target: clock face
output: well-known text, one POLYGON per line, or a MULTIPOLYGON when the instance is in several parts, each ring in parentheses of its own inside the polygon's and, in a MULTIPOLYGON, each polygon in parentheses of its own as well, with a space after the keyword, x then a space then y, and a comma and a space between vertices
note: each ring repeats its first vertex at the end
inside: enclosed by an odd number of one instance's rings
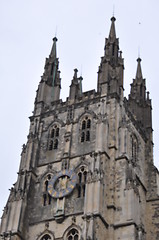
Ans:
POLYGON ((72 171, 74 170, 63 170, 54 176, 49 182, 48 187, 48 191, 49 195, 53 197, 54 198, 60 198, 66 196, 70 193, 72 192, 76 185, 77 181, 77 175, 72 171))

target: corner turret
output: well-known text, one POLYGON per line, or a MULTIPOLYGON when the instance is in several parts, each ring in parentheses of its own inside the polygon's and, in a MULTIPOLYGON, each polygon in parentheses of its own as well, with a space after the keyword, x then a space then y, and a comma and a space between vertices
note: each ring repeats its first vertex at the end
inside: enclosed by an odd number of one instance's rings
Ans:
POLYGON ((49 58, 46 58, 44 69, 44 72, 39 85, 38 87, 37 94, 35 101, 35 109, 41 109, 42 105, 47 105, 47 106, 53 102, 59 100, 60 98, 61 81, 59 67, 59 61, 57 57, 57 53, 56 45, 57 39, 55 36, 53 39, 53 45, 50 53, 49 58))
POLYGON ((148 130, 149 128, 151 133, 152 131, 152 116, 151 112, 152 110, 151 101, 149 98, 149 92, 146 92, 146 80, 143 78, 141 64, 141 60, 139 57, 137 60, 137 67, 136 76, 131 85, 131 90, 129 95, 128 102, 129 109, 134 116, 138 123, 143 127, 147 134, 149 131, 148 130))
POLYGON ((130 99, 133 99, 137 101, 137 100, 140 101, 145 101, 146 96, 146 92, 145 79, 143 79, 141 65, 141 60, 139 57, 137 60, 137 65, 136 78, 134 79, 132 84, 131 85, 131 92, 129 96, 130 99))
POLYGON ((70 87, 69 99, 71 100, 76 99, 76 98, 81 96, 82 94, 82 82, 83 78, 81 77, 78 78, 77 75, 78 70, 76 69, 74 69, 74 74, 70 87))
POLYGON ((104 95, 108 95, 115 96, 119 98, 123 96, 123 75, 124 65, 121 51, 119 51, 119 40, 116 36, 115 25, 115 17, 111 17, 111 26, 109 34, 109 37, 105 39, 104 55, 101 59, 101 63, 99 67, 98 76, 98 84, 97 88, 100 93, 104 95))

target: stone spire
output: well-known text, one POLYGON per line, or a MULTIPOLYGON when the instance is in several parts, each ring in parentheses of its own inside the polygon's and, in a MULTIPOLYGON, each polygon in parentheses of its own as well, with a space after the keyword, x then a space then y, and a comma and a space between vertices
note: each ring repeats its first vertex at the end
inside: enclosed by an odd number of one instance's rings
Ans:
POLYGON ((118 58, 119 44, 119 40, 120 39, 116 38, 115 21, 116 21, 115 17, 112 17, 111 20, 111 25, 108 40, 106 37, 105 48, 105 55, 106 57, 111 59, 111 63, 113 64, 117 64, 118 58))
POLYGON ((136 79, 142 79, 143 77, 142 76, 141 63, 141 58, 138 58, 137 61, 138 62, 137 66, 136 79))
POLYGON ((58 78, 57 78, 59 74, 58 73, 58 66, 59 64, 58 59, 56 55, 57 50, 55 49, 57 48, 56 45, 57 39, 55 36, 53 39, 53 44, 49 58, 51 67, 50 69, 50 73, 49 74, 52 79, 52 86, 54 91, 54 88, 57 84, 58 86, 58 78))
POLYGON ((151 101, 149 98, 149 93, 148 91, 146 95, 146 80, 143 78, 141 64, 141 58, 138 58, 137 61, 137 67, 136 76, 131 85, 131 88, 128 100, 128 107, 130 111, 134 116, 138 123, 147 131, 148 127, 149 128, 151 132, 152 128, 152 119, 151 112, 152 110, 151 101))
POLYGON ((111 20, 112 21, 109 35, 109 38, 108 38, 110 42, 113 42, 116 38, 115 24, 116 18, 114 17, 112 17, 111 20))
POLYGON ((141 60, 139 57, 137 60, 137 65, 136 78, 134 79, 132 84, 131 85, 131 94, 130 92, 129 98, 131 98, 140 101, 138 100, 142 101, 145 101, 146 95, 146 88, 145 79, 143 79, 141 65, 141 60))
POLYGON ((58 40, 55 36, 53 39, 53 45, 50 53, 50 57, 53 57, 51 58, 56 59, 57 55, 56 57, 56 43, 58 40))
POLYGON ((119 51, 119 40, 116 36, 115 25, 115 17, 111 17, 111 25, 109 34, 108 38, 105 39, 104 56, 101 58, 101 62, 99 67, 98 76, 98 92, 100 92, 103 94, 109 94, 112 96, 122 97, 123 95, 123 73, 124 65, 121 51, 119 51))
POLYGON ((55 36, 53 39, 53 43, 51 51, 49 57, 47 58, 46 59, 45 63, 43 76, 41 77, 41 81, 38 88, 35 103, 35 109, 37 108, 37 104, 43 102, 44 102, 44 106, 46 104, 47 106, 53 102, 59 100, 60 96, 61 82, 59 67, 59 61, 57 57, 57 47, 56 45, 57 39, 55 36))

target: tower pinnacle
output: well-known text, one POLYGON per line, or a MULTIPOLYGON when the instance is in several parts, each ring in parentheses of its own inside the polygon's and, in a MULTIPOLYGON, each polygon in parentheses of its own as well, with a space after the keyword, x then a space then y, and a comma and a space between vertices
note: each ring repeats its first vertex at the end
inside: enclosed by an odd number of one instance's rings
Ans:
POLYGON ((136 76, 132 83, 131 84, 131 90, 129 96, 128 103, 129 109, 133 115, 134 115, 136 120, 141 124, 144 129, 148 129, 146 128, 152 129, 151 109, 151 101, 149 98, 149 93, 146 94, 146 80, 143 78, 141 64, 141 58, 138 58, 137 61, 137 67, 136 76))
POLYGON ((56 45, 57 39, 55 36, 53 39, 53 43, 50 54, 48 58, 46 58, 46 60, 44 68, 44 72, 38 89, 37 94, 36 101, 36 105, 35 109, 37 109, 37 104, 40 104, 41 101, 44 101, 44 104, 48 105, 53 102, 59 100, 60 96, 61 82, 59 67, 59 61, 57 57, 57 52, 56 45))
POLYGON ((138 58, 137 61, 138 62, 137 66, 136 79, 143 79, 141 67, 141 58, 138 58))
POLYGON ((84 78, 80 77, 79 76, 79 79, 77 75, 78 71, 75 67, 74 72, 74 73, 72 81, 70 86, 70 90, 69 99, 71 99, 71 100, 75 99, 81 95, 82 93, 82 79, 84 78))
POLYGON ((53 39, 53 45, 51 50, 50 57, 54 58, 52 59, 55 60, 57 56, 56 55, 56 43, 58 40, 55 36, 53 39))
POLYGON ((109 40, 110 42, 114 42, 116 38, 115 24, 116 18, 113 16, 111 19, 112 22, 111 25, 109 36, 109 40))
POLYGON ((115 19, 114 15, 111 19, 111 25, 109 34, 108 38, 105 39, 105 46, 104 48, 105 52, 103 57, 102 58, 98 73, 98 91, 103 93, 101 94, 111 94, 112 96, 116 95, 118 97, 122 97, 123 95, 123 73, 124 65, 122 55, 120 50, 119 52, 119 40, 116 36, 115 25, 115 19))

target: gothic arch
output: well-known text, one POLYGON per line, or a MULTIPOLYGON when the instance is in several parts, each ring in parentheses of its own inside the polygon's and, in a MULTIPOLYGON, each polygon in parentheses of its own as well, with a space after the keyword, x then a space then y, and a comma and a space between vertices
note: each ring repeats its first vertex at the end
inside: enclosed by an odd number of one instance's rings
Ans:
POLYGON ((37 238, 37 240, 54 240, 55 239, 54 236, 53 232, 48 230, 45 230, 42 234, 41 232, 37 238))
POLYGON ((87 180, 88 176, 88 166, 85 164, 82 163, 77 166, 79 167, 76 167, 75 171, 77 175, 77 182, 76 186, 77 192, 77 198, 81 198, 85 197, 86 187, 87 180))
POLYGON ((94 126, 93 116, 89 113, 84 113, 84 115, 83 113, 79 119, 79 137, 78 141, 81 143, 88 142, 90 142, 92 138, 91 136, 93 131, 91 130, 94 129, 93 124, 94 126))
POLYGON ((56 119, 54 120, 48 125, 47 130, 48 130, 53 126, 56 124, 60 126, 61 127, 63 127, 65 125, 63 121, 60 119, 56 119))
POLYGON ((61 128, 59 124, 54 123, 49 129, 48 133, 48 137, 47 150, 51 151, 52 150, 58 149, 59 145, 60 136, 60 132, 61 128))
POLYGON ((89 164, 83 160, 81 160, 80 163, 78 163, 74 169, 77 174, 78 171, 82 166, 86 168, 88 172, 88 170, 89 164))
POLYGON ((56 175, 56 171, 54 169, 50 169, 48 170, 47 170, 41 175, 39 180, 41 181, 39 182, 42 182, 48 174, 54 175, 55 173, 56 175))
POLYGON ((63 239, 66 240, 71 240, 69 239, 74 240, 80 240, 81 238, 81 231, 80 227, 74 224, 71 225, 71 226, 66 229, 63 235, 63 239))
POLYGON ((40 186, 39 191, 41 194, 41 206, 43 206, 44 207, 52 204, 53 200, 49 194, 48 193, 48 186, 49 182, 54 174, 56 172, 51 171, 47 171, 47 173, 46 171, 44 175, 43 173, 43 175, 40 179, 40 186))
POLYGON ((80 115, 79 116, 77 119, 77 122, 81 123, 83 117, 87 115, 91 117, 93 119, 97 119, 97 116, 94 111, 88 110, 86 110, 80 115))

